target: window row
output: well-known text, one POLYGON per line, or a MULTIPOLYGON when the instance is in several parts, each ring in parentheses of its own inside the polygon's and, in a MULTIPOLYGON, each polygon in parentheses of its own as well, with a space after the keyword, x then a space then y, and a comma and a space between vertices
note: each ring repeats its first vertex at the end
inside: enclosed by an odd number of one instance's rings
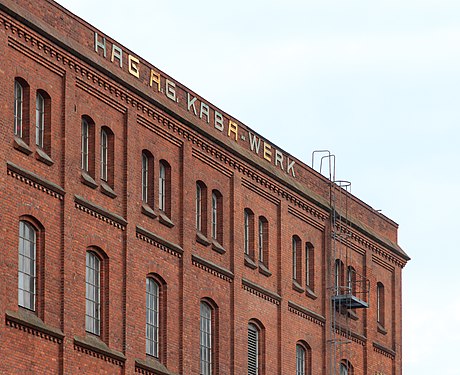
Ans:
POLYGON ((144 207, 149 207, 152 211, 156 207, 168 217, 171 217, 171 167, 166 160, 159 160, 157 170, 155 167, 154 155, 149 150, 142 150, 142 156, 141 167, 142 171, 141 176, 141 196, 144 207), (157 187, 154 182, 155 180, 159 181, 157 187), (155 206, 155 199, 158 205, 155 206))
POLYGON ((13 108, 14 114, 14 125, 13 127, 14 135, 28 145, 33 142, 39 150, 43 150, 47 155, 51 155, 51 98, 45 90, 39 88, 35 93, 35 130, 30 120, 31 98, 30 86, 24 78, 16 77, 14 81, 14 104, 13 108))
POLYGON ((196 181, 195 208, 195 219, 197 235, 207 237, 210 230, 211 238, 214 244, 223 244, 223 238, 224 234, 223 227, 223 220, 224 216, 223 207, 223 196, 218 190, 214 189, 211 191, 210 224, 210 228, 208 228, 208 189, 206 185, 203 181, 196 181))
POLYGON ((294 290, 303 291, 303 284, 310 295, 314 289, 315 272, 314 257, 314 247, 310 242, 306 242, 303 246, 302 241, 298 235, 294 235, 292 238, 292 274, 294 290))
MULTIPOLYGON (((97 183, 93 182, 96 177, 96 125, 92 118, 86 115, 83 115, 81 123, 81 169, 84 173, 85 181, 90 183, 90 186, 95 187, 97 183), (89 176, 92 180, 87 180, 89 176)), ((106 126, 101 126, 100 130, 99 159, 99 176, 102 182, 113 189, 114 185, 114 134, 110 128, 106 126)))
MULTIPOLYGON (((19 221, 18 305, 35 312, 37 303, 37 267, 40 251, 36 251, 43 242, 43 228, 30 218, 19 221)), ((103 339, 107 334, 104 330, 104 319, 108 285, 108 258, 102 250, 95 248, 86 250, 86 290, 85 325, 86 331, 103 339)), ((166 282, 157 275, 148 275, 146 279, 145 332, 146 354, 162 361, 165 356, 164 334, 165 330, 166 282)), ((204 299, 200 302, 200 334, 199 338, 200 346, 200 375, 213 375, 217 363, 218 307, 212 300, 204 299)), ((265 341, 264 326, 258 320, 250 320, 247 329, 247 359, 248 375, 258 375, 265 374, 265 341)), ((311 355, 309 346, 304 341, 299 341, 296 346, 296 375, 308 374, 311 367, 311 355)), ((383 321, 384 289, 383 284, 379 282, 377 286, 377 317, 379 324, 383 321)), ((347 361, 343 361, 340 366, 340 375, 352 374, 352 365, 347 361)))
POLYGON ((259 216, 256 223, 254 212, 250 209, 245 207, 244 214, 244 252, 246 257, 255 262, 256 260, 256 254, 259 265, 263 265, 267 270, 269 266, 269 224, 267 219, 263 216, 259 216), (256 247, 257 249, 257 255, 256 252, 256 247))

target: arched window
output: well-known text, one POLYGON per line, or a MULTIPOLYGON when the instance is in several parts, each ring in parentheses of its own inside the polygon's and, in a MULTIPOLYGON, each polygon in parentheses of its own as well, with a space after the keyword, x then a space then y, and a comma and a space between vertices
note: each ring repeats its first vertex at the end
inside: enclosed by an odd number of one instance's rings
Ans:
POLYGON ((262 216, 259 217, 258 228, 259 251, 259 262, 263 264, 267 267, 268 267, 268 249, 269 245, 268 226, 268 222, 266 218, 262 216))
POLYGON ((101 333, 101 261, 97 254, 92 251, 87 251, 86 254, 86 331, 99 336, 101 333))
POLYGON ((153 199, 154 195, 153 190, 153 157, 151 153, 147 150, 143 150, 142 153, 142 202, 145 204, 153 207, 153 199))
POLYGON ((306 278, 305 282, 307 287, 309 287, 313 292, 314 288, 314 249, 313 245, 309 242, 307 242, 305 246, 305 274, 306 278))
POLYGON ((21 138, 27 143, 29 143, 29 131, 28 125, 29 115, 29 86, 25 80, 21 78, 17 77, 14 82, 14 134, 16 137, 21 138))
POLYGON ((14 87, 14 134, 21 138, 22 136, 23 109, 24 92, 22 84, 17 80, 15 80, 14 87))
POLYGON ((166 168, 164 163, 160 161, 159 170, 159 209, 165 211, 166 207, 166 168))
POLYGON ((244 211, 244 248, 245 254, 249 256, 254 261, 254 215, 252 211, 247 207, 244 211))
POLYGON ((113 187, 114 181, 114 136, 112 131, 108 127, 104 126, 101 130, 100 148, 101 154, 100 164, 101 170, 101 180, 107 183, 111 187, 113 187))
POLYGON ((81 169, 92 177, 94 178, 94 169, 95 157, 94 152, 95 148, 95 143, 94 139, 95 133, 95 129, 94 123, 90 117, 86 116, 82 116, 81 142, 81 169))
POLYGON ((307 359, 306 350, 303 345, 297 343, 296 348, 296 375, 306 375, 306 361, 307 359))
POLYGON ((46 92, 42 90, 38 90, 36 94, 35 125, 35 142, 37 147, 45 152, 45 153, 50 154, 51 144, 51 131, 50 127, 51 125, 51 100, 49 96, 46 92))
POLYGON ((212 195, 212 213, 211 218, 212 216, 211 224, 212 239, 217 239, 218 215, 218 206, 216 193, 213 190, 212 195))
POLYGON ((301 285, 302 263, 301 245, 301 241, 299 237, 295 234, 292 238, 292 276, 294 281, 295 281, 300 285, 301 285))
POLYGON ((200 375, 212 375, 213 371, 213 334, 212 309, 210 305, 206 302, 202 301, 200 304, 200 375))
POLYGON ((340 375, 353 375, 353 368, 351 364, 348 360, 342 360, 340 364, 340 375))
POLYGON ((169 218, 171 215, 171 168, 169 164, 165 160, 161 160, 159 164, 159 209, 165 213, 169 218))
POLYGON ((355 293, 356 285, 356 271, 352 266, 348 266, 347 269, 347 294, 353 294, 355 293))
POLYGON ((377 282, 377 321, 383 328, 385 325, 385 313, 384 315, 385 309, 385 297, 384 286, 381 282, 377 282))
POLYGON ((207 194, 207 189, 205 184, 201 181, 197 181, 196 186, 196 231, 200 232, 206 236, 207 234, 207 217, 206 219, 207 212, 206 208, 207 206, 206 198, 207 194))
POLYGON ((33 311, 36 309, 36 269, 37 231, 29 222, 21 220, 19 223, 19 247, 18 251, 19 255, 18 280, 18 305, 33 311))
POLYGON ((309 346, 306 342, 302 340, 297 342, 296 347, 296 375, 311 375, 311 351, 309 346))
POLYGON ((147 277, 146 282, 146 353, 157 358, 159 357, 160 331, 160 286, 158 282, 151 277, 147 277))
POLYGON ((222 200, 222 196, 219 191, 213 189, 212 193, 212 197, 211 230, 212 238, 219 243, 222 244, 223 240, 223 223, 222 200))
POLYGON ((44 142, 45 122, 45 100, 43 96, 40 92, 37 92, 36 99, 36 145, 41 148, 44 148, 44 142))
POLYGON ((248 325, 248 354, 247 358, 248 362, 248 375, 263 375, 265 367, 264 368, 263 347, 264 344, 263 339, 263 327, 256 323, 251 321, 248 325))
POLYGON ((336 259, 335 264, 335 283, 336 295, 342 295, 344 292, 344 266, 343 262, 339 259, 336 259))

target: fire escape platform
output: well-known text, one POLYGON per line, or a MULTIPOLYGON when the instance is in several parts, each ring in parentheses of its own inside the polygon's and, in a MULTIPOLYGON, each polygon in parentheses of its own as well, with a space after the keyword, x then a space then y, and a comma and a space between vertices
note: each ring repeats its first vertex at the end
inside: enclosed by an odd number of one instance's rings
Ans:
POLYGON ((345 294, 341 295, 336 295, 332 297, 332 300, 335 304, 343 306, 350 309, 364 308, 368 308, 369 307, 368 303, 360 299, 356 296, 352 294, 345 294))

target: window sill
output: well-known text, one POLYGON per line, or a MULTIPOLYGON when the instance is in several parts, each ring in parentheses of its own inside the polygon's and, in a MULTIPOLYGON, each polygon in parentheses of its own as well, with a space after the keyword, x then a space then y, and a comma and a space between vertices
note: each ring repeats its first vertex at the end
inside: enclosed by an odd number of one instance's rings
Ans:
POLYGON ((93 189, 96 189, 98 185, 97 184, 93 178, 85 171, 82 170, 81 173, 81 182, 86 185, 93 189))
POLYGON ((101 184, 100 189, 102 193, 108 196, 113 199, 117 197, 117 195, 113 190, 105 181, 101 181, 101 184))
POLYGON ((59 343, 63 341, 64 336, 63 332, 59 329, 53 327, 46 324, 33 312, 25 309, 20 308, 17 312, 7 310, 5 313, 7 325, 24 330, 24 331, 33 333, 39 336, 43 335, 48 339, 55 342, 59 343))
POLYGON ((126 360, 126 358, 124 354, 108 347, 106 343, 105 343, 97 337, 92 335, 88 335, 84 337, 74 337, 74 345, 84 349, 103 356, 103 357, 111 359, 114 363, 122 365, 126 360))
POLYGON ((36 159, 40 161, 49 166, 53 165, 54 163, 50 156, 47 155, 45 151, 39 148, 37 148, 36 151, 36 156, 35 154, 36 159))
POLYGON ((159 214, 159 222, 169 228, 175 227, 173 226, 175 225, 167 215, 162 211, 160 211, 159 214))
POLYGON ((147 355, 147 359, 145 361, 143 360, 135 359, 135 367, 145 371, 160 375, 176 375, 176 374, 168 370, 158 359, 148 356, 147 355))
POLYGON ((211 243, 207 238, 205 235, 198 231, 196 233, 196 241, 201 244, 205 246, 209 246, 211 243))
POLYGON ((226 251, 225 249, 220 243, 213 239, 212 242, 212 249, 220 254, 222 254, 226 253, 226 251))
POLYGON ((16 149, 27 155, 29 155, 33 152, 32 151, 26 143, 20 138, 16 136, 15 135, 13 145, 15 149, 16 149))
POLYGON ((148 216, 154 219, 158 216, 157 215, 155 212, 147 203, 143 202, 142 205, 141 212, 147 216, 148 216))
POLYGON ((305 290, 306 296, 314 300, 317 299, 317 295, 312 291, 314 290, 311 290, 309 286, 306 286, 305 290))
POLYGON ((292 288, 296 291, 300 293, 304 293, 305 291, 297 281, 293 279, 292 284, 292 288))
POLYGON ((252 269, 256 269, 257 267, 257 266, 253 260, 248 256, 250 255, 245 254, 244 257, 244 262, 245 266, 246 266, 252 269))
POLYGON ((387 331, 381 323, 377 322, 377 331, 382 334, 385 335, 387 334, 387 331))
POLYGON ((265 276, 270 277, 272 274, 269 270, 264 263, 260 262, 259 263, 258 267, 259 273, 260 273, 265 276))

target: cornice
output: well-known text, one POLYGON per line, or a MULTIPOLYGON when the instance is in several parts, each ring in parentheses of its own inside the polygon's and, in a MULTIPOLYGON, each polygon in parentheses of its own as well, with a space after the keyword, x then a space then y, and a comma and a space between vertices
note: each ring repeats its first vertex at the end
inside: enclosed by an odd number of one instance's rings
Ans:
POLYGON ((288 310, 293 313, 320 326, 324 327, 326 320, 324 317, 310 310, 291 301, 288 301, 288 310))
POLYGON ((64 199, 65 192, 63 188, 56 184, 41 177, 36 174, 25 169, 11 162, 7 162, 7 174, 16 179, 27 184, 34 188, 44 192, 47 194, 60 200, 64 199))
POLYGON ((192 255, 192 264, 201 269, 217 277, 230 283, 234 280, 234 274, 230 271, 225 268, 215 264, 207 260, 196 255, 192 255))
POLYGON ((276 293, 268 290, 261 286, 253 282, 243 278, 242 281, 242 285, 243 289, 267 301, 276 305, 280 305, 281 301, 281 296, 280 296, 276 293))
POLYGON ((395 359, 396 355, 396 353, 395 351, 384 346, 376 342, 373 342, 373 347, 374 351, 387 357, 393 359, 395 359))
POLYGON ((74 349, 80 352, 91 355, 91 356, 105 360, 105 361, 119 366, 123 368, 126 360, 126 358, 124 354, 110 348, 102 341, 96 337, 80 337, 74 336, 74 349))
POLYGON ((47 325, 37 316, 32 312, 21 310, 17 312, 6 310, 5 317, 6 325, 34 335, 45 339, 58 344, 61 344, 64 338, 64 335, 62 331, 56 328, 47 325))
POLYGON ((92 216, 109 224, 115 227, 124 231, 126 228, 127 222, 124 218, 101 207, 77 195, 75 195, 74 199, 76 208, 91 215, 92 216))
POLYGON ((335 324, 333 328, 334 328, 336 333, 347 339, 357 343, 363 346, 365 345, 367 341, 366 337, 355 332, 351 331, 345 327, 335 324))
POLYGON ((139 239, 151 244, 164 251, 176 257, 181 258, 183 254, 184 250, 180 246, 165 239, 139 226, 136 226, 136 237, 139 239))

